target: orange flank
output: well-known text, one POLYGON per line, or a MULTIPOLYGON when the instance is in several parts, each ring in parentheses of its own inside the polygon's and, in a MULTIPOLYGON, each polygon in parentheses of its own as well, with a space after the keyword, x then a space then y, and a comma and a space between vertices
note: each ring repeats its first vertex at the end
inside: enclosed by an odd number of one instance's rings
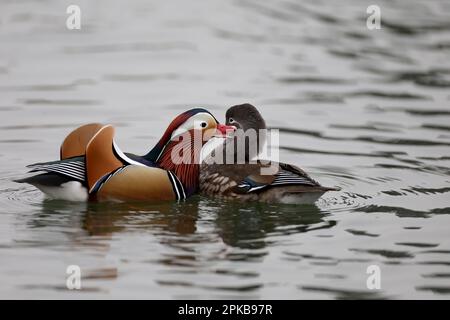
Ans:
POLYGON ((175 200, 176 196, 169 178, 167 171, 162 169, 135 165, 129 165, 109 178, 96 195, 98 200, 116 199, 121 200, 175 200))

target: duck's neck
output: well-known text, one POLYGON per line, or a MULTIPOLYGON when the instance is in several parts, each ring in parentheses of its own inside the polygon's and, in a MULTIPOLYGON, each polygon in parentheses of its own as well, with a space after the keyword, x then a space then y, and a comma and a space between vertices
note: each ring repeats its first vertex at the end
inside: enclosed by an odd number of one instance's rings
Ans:
POLYGON ((243 130, 238 130, 233 136, 223 139, 222 143, 218 143, 213 152, 214 156, 220 163, 233 164, 237 164, 250 163, 251 161, 255 161, 262 150, 265 142, 265 134, 254 136, 250 135, 247 137, 243 130))
POLYGON ((145 159, 151 162, 156 163, 161 156, 166 144, 167 144, 170 139, 170 134, 167 130, 155 146, 146 154, 141 157, 145 159))
POLYGON ((199 184, 199 159, 202 146, 196 147, 194 143, 190 141, 182 141, 171 141, 165 146, 161 155, 156 162, 160 168, 171 171, 176 175, 183 185, 187 196, 191 195, 197 191, 199 184))

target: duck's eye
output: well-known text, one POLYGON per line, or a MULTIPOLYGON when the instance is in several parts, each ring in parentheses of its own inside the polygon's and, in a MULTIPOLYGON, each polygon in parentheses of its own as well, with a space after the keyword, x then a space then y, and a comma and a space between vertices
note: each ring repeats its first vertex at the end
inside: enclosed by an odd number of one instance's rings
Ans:
POLYGON ((200 124, 202 128, 206 128, 207 127, 207 123, 205 122, 201 122, 201 124, 200 124))
POLYGON ((229 118, 229 123, 234 123, 235 121, 233 118, 229 118))

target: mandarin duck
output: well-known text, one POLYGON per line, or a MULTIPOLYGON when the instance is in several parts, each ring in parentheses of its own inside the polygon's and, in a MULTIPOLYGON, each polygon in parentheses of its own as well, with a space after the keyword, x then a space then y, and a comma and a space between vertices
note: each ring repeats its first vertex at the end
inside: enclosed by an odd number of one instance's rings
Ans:
POLYGON ((44 172, 27 178, 15 180, 20 183, 28 183, 36 187, 52 198, 76 201, 97 200, 176 200, 185 199, 197 191, 198 186, 199 164, 198 158, 203 144, 213 136, 225 134, 231 127, 220 124, 212 114, 203 108, 195 108, 182 113, 172 121, 161 138, 151 151, 142 156, 122 152, 114 141, 114 128, 110 125, 103 125, 96 123, 81 126, 69 134, 62 143, 60 150, 60 160, 29 165, 30 172, 44 172), (177 161, 173 161, 173 155, 178 155, 177 161))
POLYGON ((256 143, 245 141, 244 153, 241 161, 237 162, 237 141, 240 137, 246 139, 246 132, 253 130, 263 133, 266 128, 265 122, 258 110, 251 104, 243 104, 230 107, 226 113, 226 124, 233 126, 237 129, 232 135, 210 140, 205 147, 210 149, 212 144, 214 150, 204 157, 200 169, 200 178, 199 190, 202 195, 247 201, 257 201, 271 203, 307 204, 313 203, 327 191, 336 191, 340 189, 322 186, 299 167, 290 164, 264 161, 257 159, 259 149, 250 147, 255 144, 262 145, 265 141, 265 134, 258 134, 256 143), (221 157, 227 155, 227 162, 223 159, 217 164, 217 153, 221 157), (230 146, 233 156, 231 164, 228 160, 230 146))

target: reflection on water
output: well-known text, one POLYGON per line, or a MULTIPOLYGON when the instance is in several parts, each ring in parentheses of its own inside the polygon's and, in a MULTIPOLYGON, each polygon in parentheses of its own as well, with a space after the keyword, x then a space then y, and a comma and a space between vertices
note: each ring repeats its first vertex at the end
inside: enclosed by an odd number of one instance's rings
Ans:
MULTIPOLYGON (((194 197, 183 203, 162 202, 158 203, 72 203, 54 200, 43 200, 38 210, 27 218, 27 228, 34 230, 46 236, 21 244, 25 247, 53 247, 61 245, 76 249, 85 248, 98 251, 107 256, 112 244, 105 244, 127 233, 136 233, 143 237, 148 236, 165 248, 161 258, 150 257, 142 263, 155 263, 162 266, 166 272, 183 275, 197 273, 208 265, 208 260, 227 262, 263 262, 265 256, 269 255, 268 247, 278 244, 278 238, 300 233, 331 228, 336 225, 335 221, 325 219, 316 206, 311 205, 302 207, 286 205, 282 207, 252 204, 243 208, 241 203, 233 202, 226 202, 197 197, 194 197), (212 250, 205 261, 203 249, 209 243, 215 243, 219 248, 212 250), (47 238, 48 233, 54 233, 58 229, 61 233, 57 244, 47 238)), ((226 266, 212 269, 213 274, 249 279, 252 284, 239 281, 234 284, 196 284, 185 279, 177 281, 167 280, 157 280, 158 284, 168 286, 196 287, 232 291, 253 291, 263 286, 259 272, 255 270, 236 270, 226 266)), ((88 282, 94 279, 113 280, 119 277, 118 267, 103 267, 95 269, 88 269, 83 277, 88 282)), ((25 285, 29 289, 42 289, 43 286, 25 285)), ((90 286, 88 291, 101 291, 100 288, 90 286)), ((63 290, 62 286, 50 286, 51 289, 63 290)))
POLYGON ((82 30, 70 31, 65 28, 67 2, 49 1, 3 2, 0 14, 0 88, 0 165, 0 282, 0 297, 29 298, 57 297, 72 298, 336 298, 341 299, 450 298, 450 197, 450 125, 450 60, 450 6, 447 1, 378 1, 382 12, 382 30, 368 31, 365 25, 367 3, 356 0, 339 2, 279 0, 265 3, 255 0, 225 1, 169 2, 133 0, 125 6, 118 1, 78 1, 83 13, 82 30), (73 128, 87 122, 112 123, 117 129, 117 141, 125 151, 146 153, 174 115, 191 107, 207 107, 221 120, 227 107, 248 101, 258 106, 270 127, 280 128, 281 160, 302 166, 325 185, 341 187, 341 192, 328 193, 313 206, 246 204, 196 197, 182 203, 74 203, 46 200, 34 188, 11 182, 30 163, 57 158, 60 141, 73 128), (73 263, 82 267, 82 290, 76 293, 65 288, 66 268, 73 263), (368 290, 366 267, 377 264, 381 271, 381 290, 368 290))
POLYGON ((29 228, 44 228, 64 227, 70 225, 74 228, 85 231, 84 237, 88 239, 99 236, 112 238, 115 233, 128 232, 150 232, 157 237, 161 236, 162 243, 169 245, 186 241, 186 245, 201 232, 197 227, 205 219, 199 216, 199 212, 207 212, 207 219, 214 237, 218 237, 224 243, 229 246, 243 249, 263 249, 270 243, 266 238, 331 228, 337 224, 332 220, 324 221, 325 215, 314 205, 297 206, 289 205, 268 205, 256 203, 248 203, 245 207, 239 202, 217 200, 194 196, 186 202, 178 203, 169 202, 151 203, 132 202, 128 203, 73 203, 57 200, 43 200, 40 209, 30 217, 27 222, 29 228))

